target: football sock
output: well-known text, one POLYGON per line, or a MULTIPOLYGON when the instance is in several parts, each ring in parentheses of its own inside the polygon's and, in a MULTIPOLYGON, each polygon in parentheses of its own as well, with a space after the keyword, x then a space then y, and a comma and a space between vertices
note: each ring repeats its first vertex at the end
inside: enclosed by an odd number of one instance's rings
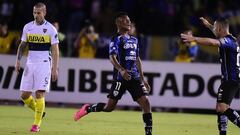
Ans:
POLYGON ((219 135, 226 135, 227 133, 227 128, 228 120, 227 116, 221 113, 218 113, 218 120, 217 118, 218 123, 219 135))
POLYGON ((98 112, 103 111, 106 104, 107 103, 98 103, 94 104, 88 107, 87 111, 88 113, 93 112, 98 112))
POLYGON ((34 100, 34 99, 31 95, 30 97, 26 99, 22 99, 22 100, 28 107, 34 111, 35 111, 36 103, 34 100))
POLYGON ((146 135, 152 135, 152 113, 145 113, 144 115, 143 113, 143 118, 145 129, 145 131, 146 135))
POLYGON ((36 125, 40 126, 41 125, 42 117, 45 107, 45 100, 43 96, 42 98, 38 99, 36 99, 36 103, 35 116, 34 125, 36 125))
POLYGON ((224 113, 228 118, 231 122, 239 127, 240 127, 240 117, 238 113, 236 112, 238 111, 233 110, 230 108, 228 108, 224 113))

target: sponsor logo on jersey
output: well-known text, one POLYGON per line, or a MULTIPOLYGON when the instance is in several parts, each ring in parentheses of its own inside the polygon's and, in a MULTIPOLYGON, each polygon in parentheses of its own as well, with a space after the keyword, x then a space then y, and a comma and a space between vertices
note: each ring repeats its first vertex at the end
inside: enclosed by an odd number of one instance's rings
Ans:
POLYGON ((135 55, 137 53, 134 51, 130 51, 130 55, 135 55))
POLYGON ((27 34, 27 41, 30 43, 50 43, 50 36, 48 35, 32 34, 27 34))
POLYGON ((137 48, 137 44, 133 43, 134 44, 130 43, 125 43, 127 44, 124 44, 123 48, 126 49, 132 48, 135 49, 137 48))
POLYGON ((134 60, 135 61, 136 60, 136 56, 127 56, 126 55, 125 60, 134 60))

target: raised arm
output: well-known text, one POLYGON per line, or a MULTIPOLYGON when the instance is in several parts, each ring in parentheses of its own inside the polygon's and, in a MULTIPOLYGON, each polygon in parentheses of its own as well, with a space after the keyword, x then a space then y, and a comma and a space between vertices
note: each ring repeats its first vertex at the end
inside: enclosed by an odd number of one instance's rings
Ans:
POLYGON ((20 61, 23 55, 23 52, 25 48, 27 45, 27 43, 23 41, 21 41, 18 47, 17 54, 17 56, 15 66, 15 70, 18 74, 19 73, 20 67, 20 61))
POLYGON ((198 18, 202 21, 203 25, 209 29, 213 32, 213 25, 211 23, 210 24, 208 20, 202 17, 198 18))

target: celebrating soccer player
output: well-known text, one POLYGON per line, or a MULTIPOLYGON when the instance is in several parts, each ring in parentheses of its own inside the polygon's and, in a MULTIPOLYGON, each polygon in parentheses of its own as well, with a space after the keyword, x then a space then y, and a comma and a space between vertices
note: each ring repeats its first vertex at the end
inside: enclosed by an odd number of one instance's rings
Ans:
POLYGON ((221 65, 221 76, 222 74, 221 84, 218 90, 217 103, 216 107, 218 118, 218 123, 219 135, 226 135, 227 133, 227 123, 228 119, 234 124, 240 127, 240 117, 238 113, 234 110, 230 108, 230 105, 235 95, 238 91, 240 78, 239 69, 239 65, 240 47, 235 37, 232 36, 229 32, 229 22, 225 18, 221 18, 217 19, 214 23, 214 25, 210 24, 207 20, 201 17, 200 19, 201 19, 204 25, 208 28, 212 30, 212 31, 218 39, 195 37, 191 35, 183 34, 181 34, 181 37, 184 42, 190 42, 194 41, 198 43, 200 45, 209 45, 216 46, 219 48, 219 52, 221 65))
POLYGON ((50 81, 51 75, 53 81, 57 80, 58 74, 58 70, 59 52, 58 43, 59 43, 57 31, 53 25, 47 21, 45 19, 46 12, 46 8, 45 4, 41 3, 37 3, 33 8, 33 15, 35 20, 28 23, 24 26, 20 44, 19 45, 17 53, 17 57, 15 67, 15 69, 18 73, 20 69, 20 60, 21 60, 24 48, 28 45, 29 47, 29 51, 27 60, 22 77, 20 88, 20 91, 22 91, 21 97, 24 103, 35 112, 34 122, 30 131, 33 132, 40 132, 40 126, 42 119, 44 115, 45 103, 44 94, 49 91, 50 81), (49 52, 51 47, 53 61, 51 63, 51 57, 49 52), (33 98, 32 93, 35 91, 36 99, 33 98))
POLYGON ((135 101, 139 104, 143 111, 143 119, 145 127, 145 131, 146 135, 152 135, 152 116, 150 104, 147 95, 150 90, 150 86, 144 79, 141 63, 141 60, 139 56, 139 47, 137 38, 128 34, 131 29, 131 21, 126 12, 120 12, 116 17, 116 24, 118 29, 118 33, 112 39, 109 45, 109 54, 110 60, 114 67, 113 79, 114 79, 110 92, 108 96, 108 103, 99 103, 91 105, 87 104, 81 107, 74 117, 75 122, 82 117, 92 112, 101 112, 99 111, 109 112, 113 111, 118 101, 122 97, 126 90, 128 90, 132 97, 134 101, 135 101))

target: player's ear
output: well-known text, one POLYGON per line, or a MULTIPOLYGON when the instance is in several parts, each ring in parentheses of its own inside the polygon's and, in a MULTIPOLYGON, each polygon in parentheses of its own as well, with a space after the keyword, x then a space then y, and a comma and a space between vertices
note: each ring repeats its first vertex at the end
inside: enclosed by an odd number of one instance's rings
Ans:
POLYGON ((44 12, 43 10, 45 17, 47 13, 47 12, 46 8, 45 7, 44 12))

